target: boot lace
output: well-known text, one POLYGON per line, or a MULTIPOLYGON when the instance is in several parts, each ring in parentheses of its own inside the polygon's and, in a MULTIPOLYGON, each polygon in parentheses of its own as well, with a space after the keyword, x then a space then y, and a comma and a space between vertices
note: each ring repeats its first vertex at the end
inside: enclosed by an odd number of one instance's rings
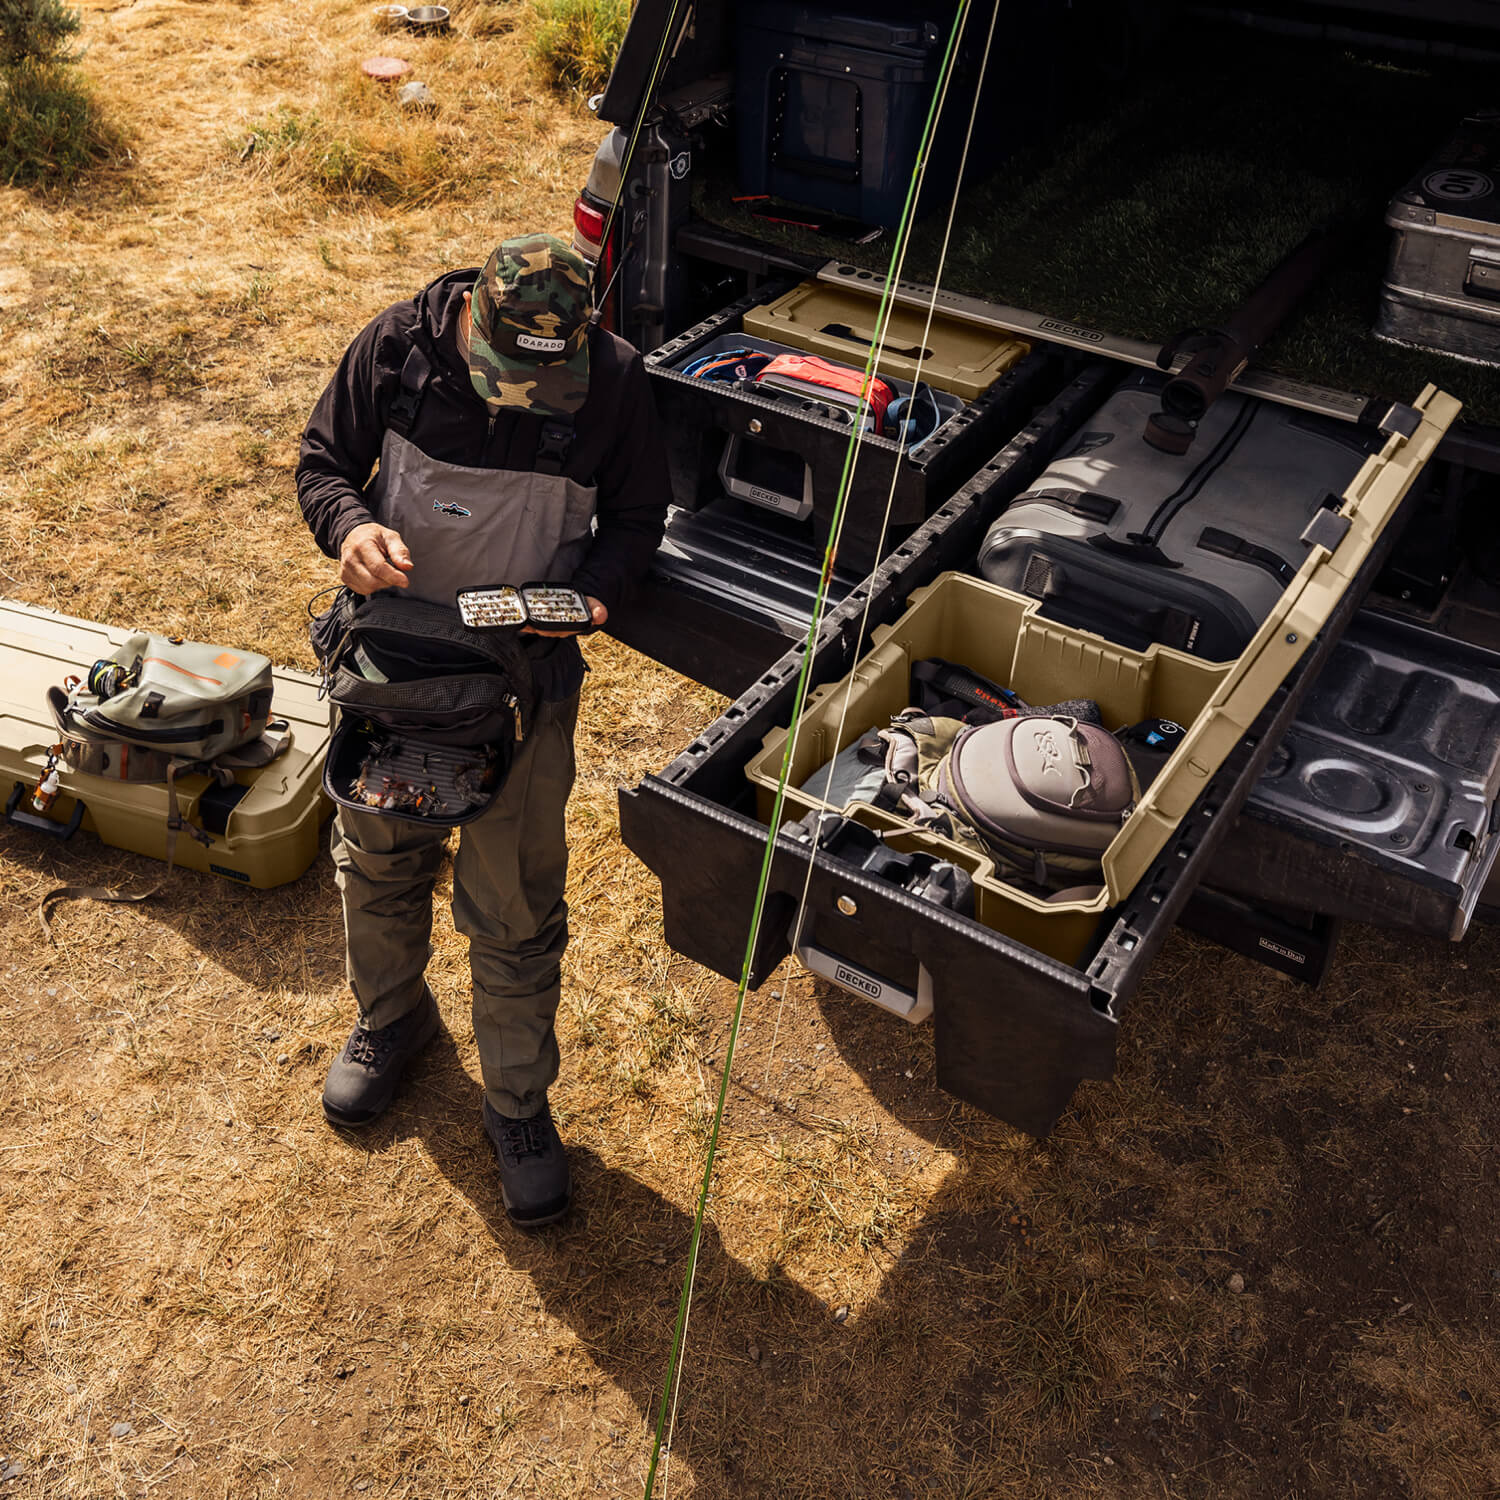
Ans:
POLYGON ((501 1150, 507 1158, 519 1161, 531 1157, 546 1156, 551 1146, 550 1121, 545 1113, 536 1117, 519 1120, 501 1119, 499 1133, 501 1150))
POLYGON ((390 1058, 395 1046, 396 1038, 390 1034, 393 1028, 389 1027, 372 1031, 358 1026, 351 1034, 345 1049, 345 1056, 348 1061, 377 1070, 383 1067, 390 1058))

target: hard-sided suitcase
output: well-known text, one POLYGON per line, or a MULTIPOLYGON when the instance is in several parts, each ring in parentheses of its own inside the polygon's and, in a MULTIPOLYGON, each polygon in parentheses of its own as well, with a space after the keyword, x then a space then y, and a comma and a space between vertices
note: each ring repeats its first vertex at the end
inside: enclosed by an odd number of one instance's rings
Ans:
POLYGON ((1388 266, 1374 331, 1383 337, 1488 364, 1500 364, 1500 111, 1488 110, 1468 116, 1455 133, 1393 197, 1384 220, 1393 233, 1388 266))
POLYGON ((1243 650, 1308 555, 1308 528, 1317 524, 1381 440, 1380 434, 1230 392, 1210 408, 1187 455, 1164 454, 1143 439, 1147 418, 1157 409, 1163 377, 1144 371, 1128 379, 1055 462, 993 524, 980 547, 978 570, 987 581, 1042 602, 1045 617, 1096 631, 1121 644, 1139 649, 1156 642, 1214 662, 1232 659, 1243 650))
MULTIPOLYGON (((37 834, 69 839, 81 828, 113 846, 165 860, 167 847, 168 789, 165 782, 123 780, 112 774, 93 775, 61 769, 61 793, 45 814, 35 811, 31 796, 59 734, 47 706, 47 690, 115 652, 130 632, 22 604, 0 600, 0 791, 7 821, 37 834)), ((329 735, 329 715, 313 676, 277 667, 273 674, 272 717, 290 724, 292 747, 266 767, 235 772, 233 785, 221 786, 209 775, 187 772, 176 779, 178 803, 185 821, 208 838, 207 844, 185 833, 176 840, 173 864, 264 889, 300 877, 318 853, 320 825, 332 808, 321 790, 321 773, 329 735)))

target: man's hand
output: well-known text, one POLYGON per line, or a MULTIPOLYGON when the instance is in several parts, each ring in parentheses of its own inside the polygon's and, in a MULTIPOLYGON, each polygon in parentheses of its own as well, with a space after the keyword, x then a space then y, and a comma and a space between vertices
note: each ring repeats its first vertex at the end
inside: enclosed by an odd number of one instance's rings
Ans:
POLYGON ((358 525, 347 534, 340 549, 340 581, 358 594, 368 595, 388 587, 408 587, 405 575, 414 566, 407 548, 398 532, 373 522, 358 525))
MULTIPOLYGON (((595 628, 604 625, 609 617, 607 607, 600 601, 592 596, 584 596, 590 608, 592 623, 595 628)), ((577 630, 540 630, 528 625, 522 628, 521 632, 551 637, 565 637, 578 634, 577 630)))

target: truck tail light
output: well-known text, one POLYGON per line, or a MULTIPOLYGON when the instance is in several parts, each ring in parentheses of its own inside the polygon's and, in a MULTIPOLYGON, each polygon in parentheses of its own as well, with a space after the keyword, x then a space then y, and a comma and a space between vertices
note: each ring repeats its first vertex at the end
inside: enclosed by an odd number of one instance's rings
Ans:
POLYGON ((577 248, 595 261, 599 255, 605 230, 606 210, 593 205, 581 195, 575 202, 573 218, 577 248))

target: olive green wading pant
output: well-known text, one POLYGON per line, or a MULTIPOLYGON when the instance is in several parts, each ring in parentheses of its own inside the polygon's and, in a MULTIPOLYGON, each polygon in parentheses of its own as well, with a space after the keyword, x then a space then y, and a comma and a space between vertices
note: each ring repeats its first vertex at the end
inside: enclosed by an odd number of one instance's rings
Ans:
MULTIPOLYGON (((511 1118, 538 1113, 560 1065, 553 1023, 560 998, 560 960, 567 942, 565 807, 574 779, 573 735, 578 711, 578 695, 563 702, 542 704, 497 799, 481 817, 461 827, 453 871, 455 928, 469 939, 474 1026, 485 1090, 492 1108, 511 1118)), ((340 808, 336 815, 332 851, 345 917, 348 980, 360 1009, 360 1025, 379 1030, 421 1003, 431 950, 432 896, 449 830, 340 808)))

